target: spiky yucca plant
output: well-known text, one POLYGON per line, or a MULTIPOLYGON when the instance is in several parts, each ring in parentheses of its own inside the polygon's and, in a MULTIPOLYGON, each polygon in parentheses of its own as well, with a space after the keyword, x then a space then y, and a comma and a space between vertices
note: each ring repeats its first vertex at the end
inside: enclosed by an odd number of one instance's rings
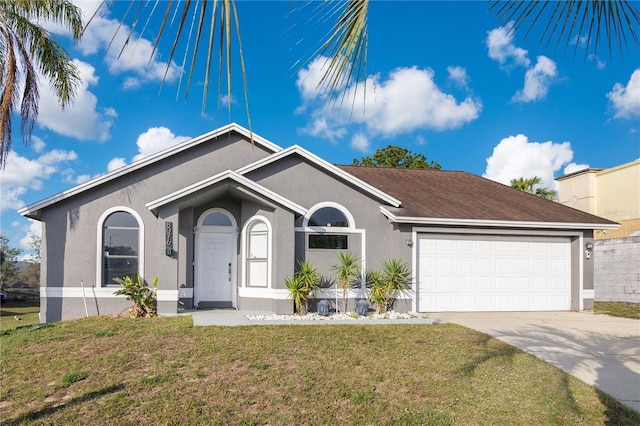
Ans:
POLYGON ((338 255, 338 264, 333 266, 332 269, 336 272, 339 286, 342 291, 342 310, 345 314, 347 310, 347 294, 353 280, 357 279, 360 266, 360 262, 357 256, 350 252, 340 252, 338 255))
POLYGON ((392 308, 396 296, 407 289, 411 279, 411 272, 409 266, 405 261, 397 259, 384 259, 382 263, 381 271, 372 271, 367 274, 367 286, 369 289, 368 300, 375 304, 377 313, 382 313, 386 312, 392 308))
POLYGON ((292 277, 288 277, 285 281, 285 285, 289 292, 289 298, 293 300, 295 314, 303 315, 307 315, 307 309, 308 299, 314 295, 320 284, 321 275, 313 263, 306 261, 298 261, 298 266, 297 270, 292 277))

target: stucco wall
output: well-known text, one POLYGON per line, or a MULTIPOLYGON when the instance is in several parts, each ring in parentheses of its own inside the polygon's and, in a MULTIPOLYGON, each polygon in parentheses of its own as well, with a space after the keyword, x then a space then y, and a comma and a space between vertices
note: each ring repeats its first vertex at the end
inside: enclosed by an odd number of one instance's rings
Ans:
POLYGON ((640 235, 625 238, 602 240, 595 241, 594 253, 595 271, 594 275, 595 287, 595 301, 627 302, 640 303, 640 235))
POLYGON ((596 197, 597 201, 596 210, 596 215, 615 221, 628 220, 636 218, 640 218, 640 160, 634 162, 598 172, 597 176, 596 197))
MULTIPOLYGON (((203 144, 127 174, 50 206, 42 211, 43 231, 42 240, 43 260, 41 286, 49 288, 80 288, 81 280, 86 288, 101 288, 101 281, 97 273, 100 269, 97 261, 100 233, 98 219, 107 211, 115 207, 127 207, 137 212, 141 218, 144 231, 144 260, 141 270, 148 279, 159 276, 159 289, 176 289, 185 283, 179 274, 187 275, 189 256, 191 237, 177 239, 178 230, 192 224, 177 222, 177 211, 163 212, 164 217, 158 218, 144 206, 148 202, 228 169, 234 169, 271 154, 256 143, 255 147, 246 141, 240 142, 241 135, 233 133, 203 144), (164 254, 164 219, 173 221, 176 253, 172 258, 164 254)), ((43 321, 54 321, 68 318, 70 309, 65 307, 63 312, 63 302, 55 297, 46 297, 41 300, 44 307, 43 321)), ((83 301, 79 299, 78 303, 84 315, 83 301)))

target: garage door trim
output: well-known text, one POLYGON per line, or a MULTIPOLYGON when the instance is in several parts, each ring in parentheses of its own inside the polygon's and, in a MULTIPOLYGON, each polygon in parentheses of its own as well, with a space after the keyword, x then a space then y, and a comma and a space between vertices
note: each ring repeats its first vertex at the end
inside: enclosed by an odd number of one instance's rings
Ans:
POLYGON ((570 299, 571 309, 583 310, 583 299, 590 290, 583 290, 583 264, 584 260, 580 249, 576 254, 575 246, 576 241, 579 247, 583 247, 584 236, 582 232, 578 231, 563 231, 507 229, 502 230, 492 229, 457 228, 437 227, 412 227, 412 248, 413 282, 412 288, 414 289, 413 306, 413 311, 418 311, 419 307, 419 297, 420 297, 418 285, 419 263, 418 255, 419 239, 422 234, 440 234, 444 236, 465 235, 469 236, 474 235, 489 237, 568 237, 570 246, 570 266, 571 270, 570 283, 570 299), (578 261, 576 264, 576 257, 578 261))

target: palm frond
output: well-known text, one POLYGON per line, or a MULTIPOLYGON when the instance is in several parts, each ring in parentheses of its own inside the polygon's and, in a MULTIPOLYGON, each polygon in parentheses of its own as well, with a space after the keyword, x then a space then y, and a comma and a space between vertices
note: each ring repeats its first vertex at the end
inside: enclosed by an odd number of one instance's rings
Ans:
MULTIPOLYGON (((366 61, 368 45, 368 29, 367 24, 369 0, 348 0, 344 1, 324 2, 325 8, 319 11, 319 20, 331 20, 337 17, 334 24, 326 35, 320 47, 305 61, 300 64, 300 68, 306 66, 318 56, 328 57, 327 62, 323 65, 322 76, 318 84, 319 91, 324 94, 342 93, 342 101, 347 92, 347 88, 355 81, 356 89, 362 75, 366 75, 366 61)), ((367 84, 365 79, 363 84, 367 84)))
POLYGON ((74 40, 79 40, 82 28, 82 14, 79 8, 68 0, 20 0, 0 0, 0 80, 2 84, 2 98, 0 102, 0 167, 4 167, 12 144, 11 123, 11 114, 18 109, 18 100, 23 98, 20 106, 21 132, 24 144, 30 140, 38 115, 39 90, 36 69, 49 81, 63 109, 73 100, 80 80, 77 69, 66 52, 39 23, 48 19, 58 23, 71 30, 74 40), (22 94, 18 93, 23 86, 22 94))
POLYGON ((640 24, 640 12, 631 0, 603 0, 531 1, 491 0, 490 10, 494 12, 499 23, 506 25, 512 22, 511 31, 525 30, 524 39, 537 30, 541 30, 539 43, 548 46, 555 40, 555 49, 564 44, 564 50, 574 43, 574 56, 581 42, 585 44, 585 59, 591 54, 597 54, 602 39, 604 39, 610 59, 617 44, 622 57, 629 41, 637 46, 640 42, 638 35, 640 24))

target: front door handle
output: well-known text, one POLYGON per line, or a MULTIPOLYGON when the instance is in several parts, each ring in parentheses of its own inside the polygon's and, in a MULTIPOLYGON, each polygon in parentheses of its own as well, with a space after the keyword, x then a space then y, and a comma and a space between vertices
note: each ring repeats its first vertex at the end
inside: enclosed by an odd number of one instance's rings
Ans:
POLYGON ((231 263, 228 263, 228 278, 230 283, 231 281, 231 263))

